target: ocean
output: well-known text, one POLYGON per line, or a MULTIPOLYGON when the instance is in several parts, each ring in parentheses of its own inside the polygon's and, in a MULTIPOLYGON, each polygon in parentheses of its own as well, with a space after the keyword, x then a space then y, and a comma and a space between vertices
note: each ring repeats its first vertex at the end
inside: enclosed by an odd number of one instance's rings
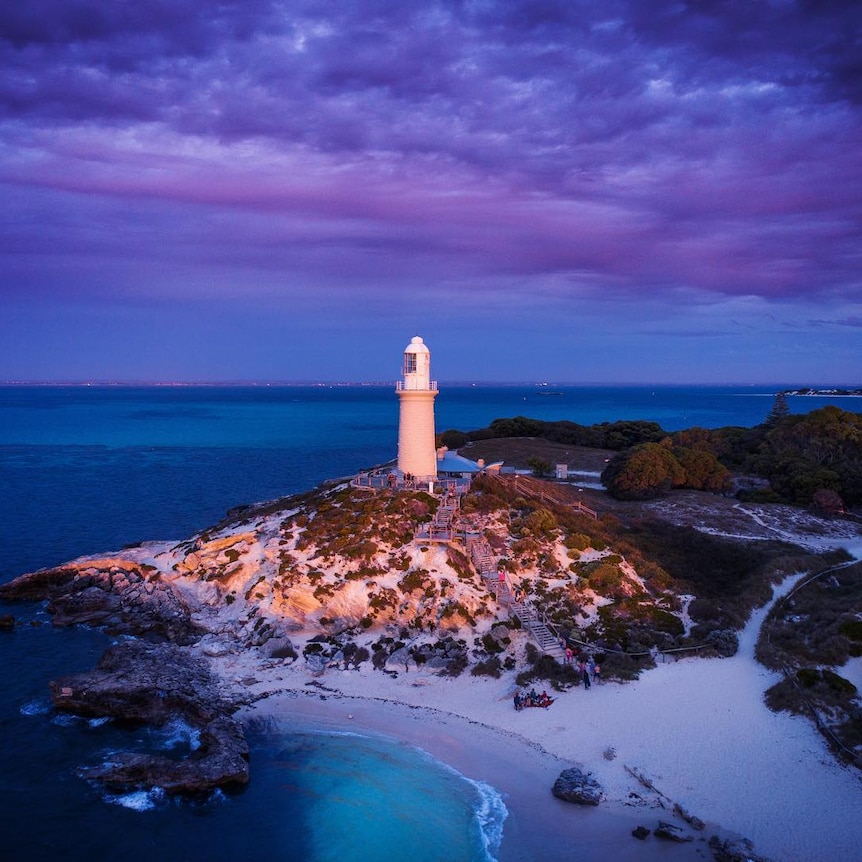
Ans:
MULTIPOLYGON (((493 788, 473 783, 419 750, 390 741, 348 734, 305 733, 285 737, 252 730, 252 782, 246 790, 191 804, 148 793, 108 798, 77 777, 76 769, 127 747, 180 752, 194 744, 190 729, 132 730, 56 714, 50 707, 47 682, 60 674, 90 668, 112 640, 97 630, 54 630, 41 606, 3 607, 28 624, 0 636, 0 731, 0 836, 4 858, 84 860, 238 860, 258 857, 289 862, 368 862, 396 858, 408 839, 414 860, 494 860, 505 837, 505 805, 493 788)), ((393 459, 397 448, 397 402, 393 386, 159 386, 0 386, 0 581, 85 554, 110 551, 141 540, 178 540, 217 521, 233 506, 291 494, 393 459)), ((441 386, 435 409, 437 430, 483 428, 496 418, 520 415, 546 420, 567 419, 583 424, 622 419, 654 420, 670 431, 686 427, 754 426, 767 416, 776 390, 740 387, 441 386)), ((791 412, 807 412, 830 402, 854 410, 859 399, 790 397, 791 412)))

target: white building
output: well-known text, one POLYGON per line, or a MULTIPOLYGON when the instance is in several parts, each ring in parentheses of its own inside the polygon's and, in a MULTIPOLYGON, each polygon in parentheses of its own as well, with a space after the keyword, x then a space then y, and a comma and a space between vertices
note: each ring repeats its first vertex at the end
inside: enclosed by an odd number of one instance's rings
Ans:
POLYGON ((400 403, 397 469, 403 474, 409 474, 421 481, 435 480, 437 476, 437 454, 435 443, 434 400, 438 392, 436 381, 431 381, 430 364, 430 352, 420 336, 414 336, 404 352, 402 373, 403 379, 397 383, 396 390, 400 403))

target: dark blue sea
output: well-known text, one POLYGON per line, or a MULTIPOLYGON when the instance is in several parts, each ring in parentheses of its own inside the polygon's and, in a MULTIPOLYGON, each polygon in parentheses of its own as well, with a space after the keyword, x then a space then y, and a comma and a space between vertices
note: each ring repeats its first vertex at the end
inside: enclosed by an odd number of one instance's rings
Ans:
MULTIPOLYGON (((246 791, 193 804, 167 801, 154 792, 108 799, 77 777, 76 768, 128 747, 170 749, 189 745, 188 728, 131 731, 53 713, 46 683, 58 674, 90 668, 111 640, 99 632, 26 625, 0 637, 0 848, 3 858, 34 860, 235 860, 252 859, 363 862, 400 858, 398 850, 409 839, 413 861, 495 859, 501 813, 493 789, 473 784, 417 750, 375 739, 313 733, 285 738, 253 734, 253 781, 246 791)), ((111 551, 137 541, 180 539, 220 519, 230 507, 305 491, 323 481, 394 459, 397 448, 397 401, 393 386, 122 387, 118 386, 0 386, 0 581, 84 554, 111 551)), ((764 421, 778 388, 466 386, 442 386, 435 405, 437 430, 483 428, 496 418, 520 415, 541 419, 567 419, 583 424, 622 419, 654 420, 670 431, 686 427, 752 426, 764 421)), ((789 398, 792 412, 803 413, 832 402, 854 411, 859 399, 789 398)), ((49 619, 38 605, 6 607, 26 622, 49 619)))

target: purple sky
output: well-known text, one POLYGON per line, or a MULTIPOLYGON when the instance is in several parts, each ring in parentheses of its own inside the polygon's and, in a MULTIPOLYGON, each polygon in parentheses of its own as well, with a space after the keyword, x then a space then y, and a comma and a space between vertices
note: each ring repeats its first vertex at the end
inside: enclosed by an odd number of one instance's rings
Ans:
POLYGON ((682 2, 667 0, 379 2, 256 0, 30 0, 0 5, 0 379, 273 380, 394 380, 410 336, 421 334, 432 349, 433 375, 440 380, 862 384, 862 4, 856 0, 742 0, 682 2))

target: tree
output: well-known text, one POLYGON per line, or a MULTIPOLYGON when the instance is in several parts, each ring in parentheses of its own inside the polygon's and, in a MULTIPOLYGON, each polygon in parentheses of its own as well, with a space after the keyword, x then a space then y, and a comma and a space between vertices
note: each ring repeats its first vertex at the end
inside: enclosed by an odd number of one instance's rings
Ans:
POLYGON ((685 472, 671 450, 659 443, 643 443, 615 457, 602 474, 602 480, 611 495, 620 499, 637 500, 652 499, 662 495, 672 488, 682 486, 685 481, 685 472))
POLYGON ((540 478, 547 475, 551 472, 552 466, 548 460, 534 456, 527 459, 526 463, 533 473, 533 475, 540 478))
POLYGON ((781 391, 774 396, 773 404, 764 424, 771 426, 778 424, 781 420, 790 415, 790 410, 786 394, 781 391))

